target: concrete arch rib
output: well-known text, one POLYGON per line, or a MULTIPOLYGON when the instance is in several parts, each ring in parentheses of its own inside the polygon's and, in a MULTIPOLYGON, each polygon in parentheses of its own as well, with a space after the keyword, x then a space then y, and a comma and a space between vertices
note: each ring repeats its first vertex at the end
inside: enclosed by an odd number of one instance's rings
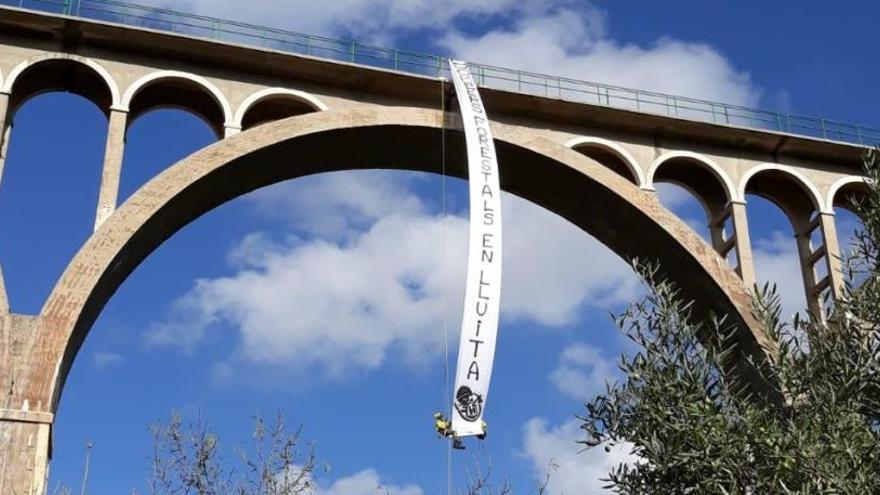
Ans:
POLYGON ((592 145, 600 147, 618 156, 626 165, 637 181, 637 185, 641 188, 645 188, 647 184, 644 174, 638 162, 629 151, 619 144, 609 140, 602 138, 590 136, 583 136, 571 140, 566 143, 567 147, 574 149, 578 148, 579 146, 592 145))
MULTIPOLYGON (((399 107, 340 110, 314 113, 269 123, 216 143, 169 168, 140 189, 105 222, 70 263, 42 309, 38 348, 47 354, 44 362, 57 364, 53 372, 26 385, 26 395, 48 399, 55 411, 66 377, 79 348, 101 310, 128 275, 166 239, 197 217, 233 198, 272 183, 316 173, 347 169, 392 168, 441 173, 442 129, 446 128, 447 172, 460 177, 466 176, 464 140, 457 120, 444 122, 444 113, 430 109, 399 107)), ((737 330, 739 356, 732 358, 731 367, 756 390, 775 396, 770 385, 759 379, 745 356, 759 359, 771 346, 750 313, 750 297, 739 278, 713 250, 654 198, 596 162, 558 143, 518 128, 497 123, 495 131, 504 189, 557 213, 588 232, 624 258, 663 259, 665 275, 675 280, 685 295, 696 300, 694 308, 696 315, 725 314, 737 330)))
POLYGON ((273 97, 291 98, 302 102, 310 106, 316 111, 327 111, 329 107, 316 97, 308 93, 302 91, 283 88, 267 88, 251 95, 240 104, 235 114, 233 125, 238 128, 242 128, 242 123, 247 113, 253 106, 262 101, 273 97))
POLYGON ((111 109, 120 109, 121 100, 119 87, 109 72, 105 68, 95 61, 89 58, 74 54, 64 53, 46 53, 31 58, 21 63, 11 70, 2 85, 2 92, 11 94, 16 81, 27 69, 40 63, 53 60, 65 60, 77 62, 86 66, 93 70, 106 84, 111 96, 111 109))
POLYGON ((223 125, 230 127, 234 126, 233 113, 230 105, 224 93, 215 85, 201 76, 185 72, 172 70, 162 70, 145 75, 134 82, 126 91, 122 98, 121 106, 124 111, 129 111, 132 101, 139 92, 154 82, 164 79, 177 79, 189 81, 199 86, 211 95, 221 109, 224 119, 223 125))
POLYGON ((665 163, 673 159, 680 158, 688 159, 698 163, 704 166, 717 178, 724 190, 729 200, 737 198, 732 181, 726 172, 712 160, 705 156, 700 154, 688 151, 672 151, 664 154, 655 159, 650 168, 647 177, 646 189, 654 190, 654 179, 658 169, 665 163))
POLYGON ((833 213, 833 211, 837 194, 841 189, 850 184, 868 184, 868 178, 857 176, 851 176, 839 179, 829 187, 825 200, 825 205, 828 210, 833 213))
MULTIPOLYGON (((812 183, 802 174, 796 170, 788 166, 774 163, 763 163, 747 170, 740 179, 739 186, 737 192, 739 200, 745 202, 745 196, 749 181, 755 176, 760 173, 769 170, 781 172, 791 177, 794 183, 801 187, 807 195, 817 211, 825 213, 829 212, 824 201, 816 186, 812 183)), ((833 210, 829 211, 833 214, 833 210)))

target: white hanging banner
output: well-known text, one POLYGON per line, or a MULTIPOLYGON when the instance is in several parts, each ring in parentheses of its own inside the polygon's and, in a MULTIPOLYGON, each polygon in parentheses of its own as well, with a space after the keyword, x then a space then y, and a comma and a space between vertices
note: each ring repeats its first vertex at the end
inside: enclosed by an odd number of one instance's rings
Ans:
POLYGON ((461 112, 467 147, 470 206, 470 223, 467 278, 452 413, 452 429, 457 437, 484 434, 482 422, 490 381, 494 358, 499 318, 501 283, 502 239, 501 204, 497 156, 488 118, 475 82, 466 62, 450 60, 450 68, 461 112))

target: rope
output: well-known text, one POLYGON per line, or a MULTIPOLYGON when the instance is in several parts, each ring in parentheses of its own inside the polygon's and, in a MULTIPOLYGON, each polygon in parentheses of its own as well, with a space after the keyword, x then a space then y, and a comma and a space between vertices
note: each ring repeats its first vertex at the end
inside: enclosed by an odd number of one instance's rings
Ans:
MULTIPOLYGON (((441 157, 441 269, 444 277, 449 273, 445 265, 447 256, 446 249, 446 224, 447 220, 446 201, 446 138, 445 115, 446 111, 445 80, 441 79, 441 157)), ((451 419, 451 403, 450 399, 448 325, 448 317, 447 298, 444 290, 442 299, 444 344, 444 406, 442 410, 446 411, 446 418, 451 419)), ((452 440, 447 440, 447 495, 452 495, 452 440)))

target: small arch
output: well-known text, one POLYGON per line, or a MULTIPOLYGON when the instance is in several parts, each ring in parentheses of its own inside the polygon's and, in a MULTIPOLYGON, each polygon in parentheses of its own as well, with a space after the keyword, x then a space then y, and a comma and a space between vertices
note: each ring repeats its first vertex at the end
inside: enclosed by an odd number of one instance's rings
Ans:
POLYGON ((17 65, 8 75, 2 85, 2 92, 10 94, 10 113, 32 97, 44 92, 55 90, 68 91, 82 96, 97 104, 106 114, 111 109, 119 108, 120 97, 118 85, 108 71, 94 60, 76 54, 58 53, 46 53, 31 58, 17 65), (32 85, 28 87, 27 74, 35 70, 40 72, 33 79, 32 85), (105 94, 94 86, 97 81, 101 81, 108 94, 105 94), (56 64, 66 65, 69 70, 59 71, 56 64))
POLYGON ((647 181, 647 189, 655 190, 655 181, 668 182, 683 188, 692 194, 701 204, 709 220, 715 217, 734 197, 732 182, 725 171, 712 160, 704 155, 687 151, 672 151, 664 154, 654 160, 649 171, 647 181))
POLYGON ((645 187, 645 177, 638 163, 629 151, 617 143, 602 138, 589 136, 575 138, 567 142, 566 146, 595 160, 640 187, 645 187))
POLYGON ((277 120, 291 116, 300 115, 317 111, 328 111, 328 106, 311 94, 302 91, 283 88, 267 88, 250 95, 239 107, 235 115, 234 124, 237 128, 244 130, 266 122, 277 120), (271 101, 277 104, 285 103, 281 108, 276 107, 271 109, 259 109, 266 103, 271 101))
POLYGON ((218 87, 203 77, 189 73, 171 70, 164 70, 151 73, 138 79, 126 90, 121 103, 122 110, 129 112, 128 124, 130 125, 137 117, 152 109, 165 107, 178 108, 191 112, 206 121, 219 137, 223 137, 225 128, 233 126, 232 111, 227 99, 218 87))
POLYGON ((752 192, 768 199, 784 210, 792 218, 810 207, 816 211, 829 213, 824 202, 815 185, 799 172, 789 166, 772 163, 763 163, 748 170, 741 176, 738 192, 738 199, 745 202, 745 196, 751 183, 753 188, 752 192), (802 198, 783 186, 785 182, 797 184, 808 200, 810 205, 803 204, 802 198), (771 185, 767 187, 763 187, 752 182, 758 174, 764 175, 771 185), (774 184, 782 187, 773 187, 774 184))
POLYGON ((868 179, 864 177, 854 176, 840 178, 829 187, 825 204, 828 209, 833 211, 833 208, 838 207, 843 208, 853 213, 858 213, 853 210, 852 199, 863 195, 868 192, 868 179))
POLYGON ((730 199, 735 198, 733 183, 725 171, 711 159, 703 155, 694 152, 686 151, 670 151, 655 159, 649 170, 647 178, 647 187, 653 189, 654 180, 658 169, 664 163, 677 158, 692 160, 709 169, 721 183, 726 197, 730 199))
MULTIPOLYGON (((800 173, 788 166, 772 163, 763 163, 748 170, 742 175, 739 192, 744 199, 746 194, 753 194, 771 204, 770 210, 763 210, 762 219, 766 226, 772 210, 778 210, 789 224, 794 239, 785 240, 784 227, 780 230, 774 229, 769 236, 760 234, 754 230, 755 223, 751 222, 751 215, 758 213, 761 201, 749 201, 746 212, 750 217, 751 237, 759 247, 764 240, 771 252, 795 254, 795 263, 786 264, 785 273, 775 274, 782 279, 773 280, 782 284, 785 279, 791 280, 793 285, 799 271, 805 297, 803 301, 809 312, 818 317, 824 315, 826 308, 821 304, 826 290, 831 290, 829 273, 831 268, 821 224, 820 212, 825 212, 824 203, 815 186, 800 173), (828 281, 829 285, 822 288, 823 280, 828 281)), ((768 265, 762 266, 756 255, 756 272, 763 278, 768 265)), ((798 308, 789 308, 786 312, 792 312, 803 310, 802 306, 798 308)))
MULTIPOLYGON (((100 184, 108 124, 105 107, 77 92, 42 89, 28 98, 22 98, 28 89, 39 88, 40 76, 48 69, 42 64, 23 73, 14 86, 13 95, 20 100, 10 116, 14 122, 9 130, 0 196, 0 223, 4 232, 16 232, 15 236, 6 236, 0 244, 0 250, 11 308, 15 313, 34 314, 57 278, 65 260, 71 258, 81 243, 93 230, 95 206, 100 184), (47 201, 33 191, 51 192, 52 200, 47 201)), ((73 67, 71 62, 63 62, 67 67, 59 68, 53 60, 49 70, 62 73, 73 67)), ((98 89, 103 89, 103 82, 91 72, 98 89)), ((104 89, 101 94, 109 102, 109 90, 104 89)), ((76 70, 83 70, 84 66, 77 64, 76 70)))

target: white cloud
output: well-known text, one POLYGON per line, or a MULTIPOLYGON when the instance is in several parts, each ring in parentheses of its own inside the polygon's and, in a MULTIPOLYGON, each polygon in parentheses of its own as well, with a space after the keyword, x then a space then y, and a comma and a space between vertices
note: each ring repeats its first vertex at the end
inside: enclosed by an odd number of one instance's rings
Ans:
POLYGON ((421 199, 409 189, 402 187, 395 179, 400 173, 382 171, 372 171, 364 173, 337 173, 313 175, 280 185, 260 189, 248 197, 260 213, 270 217, 283 218, 298 229, 323 238, 336 239, 344 234, 362 230, 381 218, 396 213, 417 215, 425 212, 421 199))
POLYGON ((320 479, 316 480, 312 472, 303 472, 301 466, 293 466, 288 470, 276 475, 281 489, 294 490, 304 488, 304 492, 308 495, 423 495, 423 491, 419 486, 412 484, 400 486, 383 482, 381 477, 375 469, 365 469, 351 475, 343 477, 329 483, 320 479))
MULTIPOLYGON (((400 348, 407 355, 417 358, 425 346, 435 351, 439 348, 444 301, 452 305, 450 280, 440 269, 441 255, 437 241, 441 238, 442 220, 432 217, 418 217, 393 214, 380 220, 351 244, 344 246, 321 240, 290 245, 272 243, 264 239, 248 245, 269 248, 243 257, 253 262, 230 277, 198 281, 194 289, 180 300, 183 319, 155 327, 149 336, 154 343, 173 343, 185 333, 191 344, 211 324, 220 321, 229 322, 241 332, 241 359, 255 364, 286 365, 301 368, 319 366, 327 375, 338 376, 352 368, 369 369, 380 367, 392 345, 400 348)), ((461 219, 449 218, 447 228, 451 238, 464 242, 465 227, 461 219)))
POLYGON ((645 90, 657 91, 742 105, 755 105, 759 100, 761 91, 753 85, 747 72, 737 71, 724 56, 707 44, 685 42, 663 37, 647 47, 617 41, 607 36, 592 11, 580 13, 569 10, 560 10, 540 16, 523 18, 512 29, 490 31, 474 36, 451 32, 444 41, 445 45, 458 56, 467 60, 645 90))
POLYGON ((205 15, 233 19, 322 35, 348 35, 373 40, 390 40, 400 31, 427 30, 431 31, 448 29, 455 19, 464 17, 477 18, 482 16, 514 13, 522 15, 526 12, 561 3, 555 0, 446 0, 441 3, 434 0, 336 0, 328 2, 315 2, 307 0, 263 0, 245 3, 231 0, 187 0, 180 2, 165 0, 151 0, 152 4, 171 5, 205 15))
POLYGON ((767 282, 776 284, 781 300, 783 318, 788 318, 799 312, 804 312, 807 306, 796 243, 791 234, 787 234, 780 231, 774 231, 763 237, 753 240, 753 256, 757 278, 760 284, 767 282))
MULTIPOLYGON (((370 172, 325 175, 316 188, 324 192, 323 204, 298 193, 296 182, 281 186, 294 198, 305 198, 317 225, 325 212, 333 219, 341 203, 357 211, 355 216, 369 219, 361 230, 343 222, 340 230, 326 234, 337 242, 314 238, 273 239, 258 233, 244 238, 229 256, 237 271, 230 276, 197 281, 194 287, 177 301, 173 317, 152 327, 146 335, 152 344, 175 345, 192 350, 210 326, 226 322, 240 334, 236 361, 247 364, 309 370, 314 374, 340 378, 350 371, 376 369, 393 356, 408 364, 426 364, 426 357, 439 356, 444 315, 451 329, 456 329, 460 320, 465 266, 467 219, 453 214, 445 218, 429 213, 417 199, 402 211, 372 209, 373 198, 364 199, 365 208, 343 187, 336 189, 331 184, 340 180, 344 185, 370 172)), ((639 283, 626 263, 578 228, 532 204, 508 195, 504 197, 505 231, 505 274, 502 301, 503 325, 523 320, 547 326, 574 325, 586 304, 604 306, 629 300, 639 291, 639 283)), ((389 183, 381 187, 390 196, 412 198, 401 175, 384 175, 389 183)), ((299 210, 293 198, 286 211, 299 210)), ((274 194, 266 194, 269 202, 277 204, 274 194)))
POLYGON ((606 381, 612 379, 617 368, 613 360, 602 357, 598 348, 586 344, 576 343, 568 346, 561 353, 557 367, 550 375, 550 379, 560 391, 580 401, 586 401, 605 388, 606 381))
POLYGON ((102 370, 108 367, 121 364, 124 360, 123 356, 119 354, 110 352, 101 352, 99 351, 94 353, 93 360, 94 365, 97 370, 102 370))
POLYGON ((531 462, 536 477, 542 479, 549 473, 548 493, 569 494, 590 494, 602 492, 605 484, 601 479, 606 478, 611 469, 623 462, 635 462, 637 458, 630 454, 631 444, 623 444, 612 447, 608 453, 602 446, 585 450, 582 445, 575 442, 582 437, 577 420, 571 420, 551 428, 544 418, 533 418, 527 422, 524 428, 523 453, 531 462))
POLYGON ((640 289, 640 283, 626 263, 610 250, 564 219, 516 197, 504 195, 505 245, 505 275, 502 296, 502 315, 511 320, 530 320, 546 326, 559 326, 577 323, 581 308, 587 305, 605 308, 633 299, 640 289))
POLYGON ((374 469, 366 469, 350 476, 338 479, 327 487, 320 487, 320 483, 313 495, 423 495, 423 491, 420 487, 411 484, 403 486, 394 485, 382 483, 380 476, 374 469))

